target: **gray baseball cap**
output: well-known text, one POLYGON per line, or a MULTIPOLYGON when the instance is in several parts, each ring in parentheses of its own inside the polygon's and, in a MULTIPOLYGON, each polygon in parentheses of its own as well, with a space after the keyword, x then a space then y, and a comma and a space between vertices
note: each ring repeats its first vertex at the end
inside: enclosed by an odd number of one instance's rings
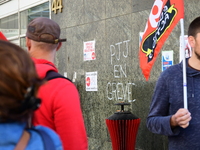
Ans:
POLYGON ((48 18, 44 17, 40 17, 33 19, 28 25, 26 35, 28 38, 33 40, 39 42, 51 43, 56 44, 60 42, 64 42, 67 40, 65 39, 60 39, 60 28, 58 24, 54 21, 48 18), (42 36, 45 35, 47 36, 42 36))

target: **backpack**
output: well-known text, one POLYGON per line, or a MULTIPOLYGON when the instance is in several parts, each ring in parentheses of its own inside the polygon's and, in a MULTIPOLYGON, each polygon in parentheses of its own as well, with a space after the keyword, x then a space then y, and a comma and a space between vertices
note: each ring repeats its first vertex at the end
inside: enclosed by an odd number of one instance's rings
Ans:
POLYGON ((52 70, 51 70, 47 72, 46 75, 45 79, 48 81, 56 78, 63 78, 69 80, 71 83, 72 81, 68 78, 67 78, 60 74, 52 70))
POLYGON ((44 131, 39 129, 31 128, 29 129, 32 130, 33 130, 37 132, 41 137, 44 145, 44 149, 47 150, 56 150, 55 146, 51 137, 44 131))

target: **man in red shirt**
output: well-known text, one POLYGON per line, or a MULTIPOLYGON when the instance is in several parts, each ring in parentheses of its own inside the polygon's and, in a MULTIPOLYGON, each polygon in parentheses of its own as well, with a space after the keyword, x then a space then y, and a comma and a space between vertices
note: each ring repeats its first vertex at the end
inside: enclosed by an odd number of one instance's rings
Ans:
MULTIPOLYGON (((49 127, 57 132, 62 140, 63 144, 65 150, 88 150, 88 145, 86 132, 84 122, 80 105, 80 101, 79 94, 74 84, 68 80, 63 78, 56 78, 51 80, 50 80, 44 85, 40 88, 39 92, 39 96, 42 100, 41 106, 35 113, 33 119, 33 124, 35 125, 40 124, 49 127)), ((26 34, 26 44, 29 53, 33 59, 35 63, 36 67, 38 73, 41 78, 45 78, 48 71, 52 71, 59 72, 54 64, 54 61, 56 53, 61 47, 61 42, 67 41, 64 39, 60 39, 60 28, 58 24, 49 18, 40 17, 35 19, 34 19, 29 23, 26 34)))

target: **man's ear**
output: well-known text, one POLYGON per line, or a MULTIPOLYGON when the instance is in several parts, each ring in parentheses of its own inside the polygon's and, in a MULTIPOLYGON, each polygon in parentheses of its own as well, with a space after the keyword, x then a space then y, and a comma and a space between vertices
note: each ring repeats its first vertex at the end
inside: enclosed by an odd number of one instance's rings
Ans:
POLYGON ((30 50, 31 46, 31 40, 30 39, 26 37, 26 45, 28 52, 30 50))
POLYGON ((191 47, 194 48, 195 44, 196 40, 195 42, 195 37, 191 36, 189 36, 188 39, 188 41, 191 47))
POLYGON ((62 44, 63 43, 59 42, 57 47, 56 50, 57 51, 61 48, 62 44))

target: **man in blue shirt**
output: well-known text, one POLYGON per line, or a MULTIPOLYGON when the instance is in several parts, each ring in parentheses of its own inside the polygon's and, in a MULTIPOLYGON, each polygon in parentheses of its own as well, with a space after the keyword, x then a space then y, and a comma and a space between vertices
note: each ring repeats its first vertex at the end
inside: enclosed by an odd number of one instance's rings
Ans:
POLYGON ((170 67, 161 73, 156 85, 152 99, 150 110, 147 120, 147 127, 151 132, 168 136, 169 142, 169 150, 200 150, 200 141, 199 143, 200 135, 200 17, 198 17, 191 22, 188 31, 188 41, 192 49, 192 55, 190 59, 186 59, 187 89, 187 93, 188 109, 184 109, 183 98, 183 81, 182 62, 170 67))

